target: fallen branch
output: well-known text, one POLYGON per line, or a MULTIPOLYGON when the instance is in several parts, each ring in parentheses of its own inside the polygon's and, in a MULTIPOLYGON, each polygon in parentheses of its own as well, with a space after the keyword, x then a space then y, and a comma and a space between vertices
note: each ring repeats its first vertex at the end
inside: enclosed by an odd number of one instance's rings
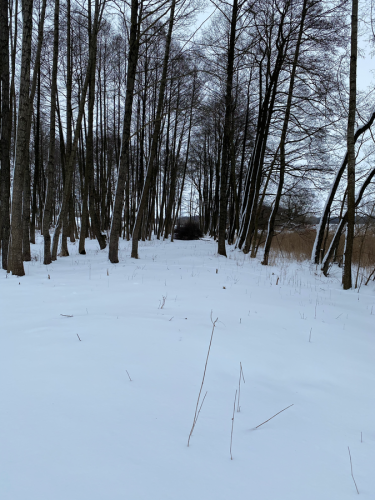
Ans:
POLYGON ((267 420, 260 424, 256 427, 254 428, 256 429, 268 422, 279 414, 286 410, 287 409, 294 405, 294 404, 291 405, 285 408, 279 412, 277 413, 267 420))

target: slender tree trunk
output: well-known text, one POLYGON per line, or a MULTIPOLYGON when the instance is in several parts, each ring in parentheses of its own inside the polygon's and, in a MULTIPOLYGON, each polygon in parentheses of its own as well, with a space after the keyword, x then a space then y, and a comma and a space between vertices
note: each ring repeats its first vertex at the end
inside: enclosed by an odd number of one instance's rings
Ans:
POLYGON ((354 235, 355 217, 355 145, 354 136, 355 130, 356 108, 357 53, 358 31, 358 0, 352 0, 352 7, 351 36, 350 78, 349 108, 348 117, 347 140, 348 161, 347 172, 347 227, 345 244, 344 267, 342 281, 343 289, 346 290, 352 288, 352 259, 354 235))
POLYGON ((268 259, 274 233, 274 228, 282 193, 284 183, 286 160, 285 146, 292 104, 295 77, 304 27, 305 19, 307 12, 307 0, 304 0, 302 8, 300 26, 298 37, 295 49, 294 57, 290 79, 288 95, 285 113, 279 148, 280 150, 280 174, 278 187, 273 208, 269 219, 267 236, 264 250, 263 265, 268 265, 268 259))
POLYGON ((1 188, 0 235, 0 243, 2 255, 2 268, 7 270, 8 260, 8 252, 10 228, 10 151, 11 129, 10 94, 9 50, 9 33, 8 10, 8 0, 0 0, 0 134, 0 153, 1 175, 0 174, 1 188))
POLYGON ((141 225, 143 214, 146 209, 150 186, 153 175, 154 163, 156 158, 162 119, 162 115, 167 77, 167 73, 169 58, 172 33, 174 21, 174 16, 176 0, 172 0, 168 31, 166 39, 162 76, 160 84, 158 102, 151 147, 146 177, 139 205, 133 232, 131 258, 138 258, 138 236, 141 225))
MULTIPOLYGON (((52 248, 52 260, 56 260, 57 256, 58 244, 61 231, 62 228, 67 226, 68 222, 69 199, 71 195, 73 174, 78 142, 80 135, 81 125, 84 111, 86 96, 91 74, 91 68, 94 62, 92 52, 90 52, 86 72, 85 79, 81 91, 78 114, 75 127, 74 138, 72 144, 71 152, 66 162, 65 183, 63 191, 62 202, 60 211, 53 239, 52 248)), ((105 3, 99 3, 99 0, 96 0, 95 5, 95 10, 94 21, 92 31, 92 36, 97 37, 105 3)), ((63 245, 62 250, 62 256, 67 256, 67 250, 63 245)), ((64 237, 62 244, 64 245, 64 237)))
MULTIPOLYGON (((88 110, 88 125, 86 147, 86 162, 85 175, 88 186, 89 200, 89 211, 91 222, 91 227, 101 249, 106 248, 106 242, 105 237, 100 230, 100 221, 97 210, 96 203, 96 193, 94 181, 94 139, 93 135, 94 117, 95 91, 96 60, 97 54, 97 36, 92 36, 91 29, 91 17, 89 14, 89 29, 90 49, 92 61, 89 87, 88 110)), ((88 3, 91 7, 91 2, 88 3)), ((89 12, 92 10, 89 7, 89 12)))
POLYGON ((132 0, 131 9, 131 22, 128 61, 127 82, 125 108, 124 116, 120 159, 115 199, 114 204, 109 246, 109 259, 111 263, 119 263, 118 252, 119 238, 121 230, 121 222, 124 200, 124 191, 127 178, 127 173, 129 169, 129 154, 131 130, 131 123, 133 107, 134 88, 139 51, 140 38, 140 27, 138 21, 139 0, 132 0))
MULTIPOLYGON (((66 20, 67 24, 66 29, 66 45, 67 49, 66 54, 66 128, 66 158, 70 157, 72 146, 72 75, 71 52, 71 1, 67 0, 66 7, 66 20)), ((70 241, 75 242, 75 205, 74 188, 73 186, 72 194, 69 203, 69 209, 70 241)))
POLYGON ((23 249, 22 253, 24 261, 31 261, 30 234, 31 196, 31 188, 30 163, 29 146, 26 153, 28 155, 25 159, 24 182, 23 195, 23 209, 22 213, 23 225, 23 249))
POLYGON ((59 0, 55 0, 54 23, 53 61, 52 70, 51 93, 50 124, 50 131, 49 154, 47 170, 47 195, 44 210, 43 225, 44 247, 44 264, 48 265, 52 262, 51 251, 51 242, 50 229, 52 218, 55 189, 54 183, 55 171, 55 145, 56 111, 57 87, 57 72, 58 54, 59 32, 59 0))
POLYGON ((33 0, 22 0, 22 7, 23 30, 22 39, 22 45, 21 68, 19 94, 19 104, 15 162, 13 182, 12 203, 11 237, 10 248, 10 255, 8 261, 8 271, 15 275, 21 276, 25 275, 22 253, 23 233, 22 206, 24 175, 25 166, 24 160, 27 155, 28 141, 27 137, 29 106, 30 74, 32 30, 32 22, 33 0))
MULTIPOLYGON (((35 152, 34 173, 33 188, 32 205, 32 212, 30 230, 30 242, 35 244, 36 216, 38 206, 37 205, 37 196, 38 190, 40 194, 41 185, 40 184, 40 118, 40 99, 41 95, 40 88, 40 68, 38 68, 38 76, 37 99, 37 105, 35 122, 34 135, 34 146, 35 152)), ((41 211, 41 206, 39 206, 39 210, 41 211)))
MULTIPOLYGON (((246 239, 245 249, 245 253, 250 250, 251 239, 254 226, 254 215, 256 211, 256 204, 259 192, 264 155, 269 133, 269 128, 273 112, 278 81, 281 69, 285 56, 285 50, 286 40, 283 33, 285 17, 290 5, 290 1, 286 0, 279 24, 276 46, 277 48, 277 56, 272 74, 270 75, 271 56, 270 52, 267 67, 267 75, 270 74, 266 88, 265 95, 263 101, 261 100, 262 88, 260 77, 260 88, 259 111, 257 129, 254 147, 245 181, 244 192, 241 213, 241 219, 239 235, 237 246, 241 249, 246 239)), ((261 62, 260 72, 261 77, 261 71, 262 63, 261 62)))
MULTIPOLYGON (((313 248, 311 259, 314 264, 319 264, 322 245, 326 226, 334 198, 344 172, 348 164, 348 151, 347 151, 340 167, 336 174, 329 194, 326 201, 322 216, 320 220, 313 248)), ((357 129, 354 135, 354 144, 357 142, 358 138, 362 136, 366 131, 370 129, 375 120, 375 110, 366 123, 357 129)))
MULTIPOLYGON (((171 107, 172 98, 171 97, 173 85, 173 77, 170 86, 170 90, 168 110, 167 125, 166 137, 165 156, 165 165, 163 178, 163 182, 162 197, 160 209, 159 222, 157 234, 157 239, 160 239, 160 236, 163 230, 164 218, 163 217, 167 194, 167 179, 168 167, 170 163, 170 150, 169 146, 170 136, 171 107)), ((176 106, 175 133, 177 128, 177 113, 178 105, 176 106)), ((172 144, 172 149, 174 146, 172 144)))
MULTIPOLYGON (((174 228, 178 214, 180 210, 182 202, 182 198, 184 189, 186 173, 189 157, 191 139, 191 135, 193 115, 193 107, 195 98, 196 80, 196 72, 193 79, 193 85, 191 101, 190 110, 189 124, 188 135, 186 150, 186 154, 184 163, 184 167, 182 179, 181 183, 180 194, 174 216, 171 226, 170 233, 171 231, 171 241, 173 241, 174 235, 174 228)), ((167 232, 164 237, 166 238, 168 237, 167 232)))
MULTIPOLYGON (((322 262, 322 270, 324 275, 328 276, 329 265, 334 256, 337 251, 341 236, 344 229, 348 221, 348 211, 346 211, 344 215, 341 219, 336 229, 336 231, 329 248, 322 262)), ((366 189, 372 180, 375 176, 375 168, 370 171, 365 180, 356 198, 355 203, 355 208, 358 207, 361 200, 366 189)))
POLYGON ((181 146, 185 128, 186 117, 184 123, 181 133, 177 149, 178 150, 174 152, 171 164, 171 171, 170 188, 167 208, 166 209, 166 214, 164 228, 164 239, 168 238, 168 235, 174 230, 171 226, 173 218, 172 216, 173 208, 175 202, 176 190, 177 170, 179 161, 181 146))
POLYGON ((235 207, 237 222, 232 228, 231 241, 235 241, 235 233, 237 230, 237 236, 239 231, 240 223, 240 205, 242 193, 242 187, 244 166, 245 160, 246 146, 248 131, 249 122, 250 100, 250 88, 252 80, 252 71, 250 71, 249 81, 248 82, 247 97, 246 112, 244 132, 242 146, 242 150, 239 175, 237 196, 236 199, 236 207, 235 207))
POLYGON ((233 2, 228 55, 225 106, 224 134, 223 141, 222 161, 221 168, 219 225, 218 244, 218 254, 226 257, 225 238, 226 240, 227 210, 228 201, 227 196, 228 172, 230 160, 232 132, 232 118, 233 108, 232 95, 233 79, 234 55, 236 36, 236 30, 238 6, 238 0, 234 0, 233 2))
MULTIPOLYGON (((16 132, 16 99, 15 92, 16 54, 17 50, 18 28, 18 0, 16 0, 15 6, 14 19, 14 37, 11 36, 11 71, 10 94, 10 110, 11 132, 14 130, 14 136, 16 132), (14 126, 12 130, 12 128, 14 122, 14 126)), ((16 140, 13 141, 12 156, 14 160, 15 154, 15 146, 16 140)), ((10 29, 12 25, 12 19, 10 19, 10 29)))

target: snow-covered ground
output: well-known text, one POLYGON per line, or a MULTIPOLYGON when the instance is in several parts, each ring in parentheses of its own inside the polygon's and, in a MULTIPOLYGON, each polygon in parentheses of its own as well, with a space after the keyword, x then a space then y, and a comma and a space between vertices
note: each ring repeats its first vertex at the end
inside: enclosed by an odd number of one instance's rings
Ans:
POLYGON ((0 351, 0 500, 330 500, 346 500, 357 496, 351 473, 348 446, 351 452, 353 472, 361 498, 375 499, 375 290, 373 282, 357 291, 342 292, 339 275, 326 279, 310 264, 281 263, 269 268, 230 248, 227 259, 216 256, 216 245, 213 241, 140 243, 140 260, 130 260, 130 243, 121 241, 120 264, 110 265, 106 250, 99 251, 95 242, 88 242, 86 256, 78 255, 78 245, 70 245, 71 256, 46 267, 41 264, 42 248, 40 241, 22 279, 0 272, 1 320, 0 351), (216 322, 201 399, 207 393, 188 448, 187 441, 193 420, 212 330, 211 314, 216 322), (235 411, 231 461, 230 446, 234 397, 239 383, 240 361, 243 368, 239 412, 235 411), (254 428, 288 406, 294 405, 260 427, 254 428))

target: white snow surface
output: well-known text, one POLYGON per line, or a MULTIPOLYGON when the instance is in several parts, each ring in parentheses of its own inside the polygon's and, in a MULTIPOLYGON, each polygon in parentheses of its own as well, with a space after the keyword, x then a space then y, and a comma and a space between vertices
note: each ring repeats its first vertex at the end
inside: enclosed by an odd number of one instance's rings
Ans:
POLYGON ((70 244, 70 257, 60 258, 49 267, 42 264, 42 242, 39 237, 31 263, 25 263, 26 277, 20 278, 0 273, 0 296, 1 329, 0 340, 0 500, 346 500, 358 497, 350 469, 349 446, 360 499, 375 499, 375 328, 375 283, 354 291, 342 291, 339 272, 327 279, 310 263, 281 262, 269 268, 228 246, 228 258, 217 257, 215 241, 140 242, 140 260, 130 259, 130 242, 121 241, 120 264, 109 264, 107 250, 99 251, 95 241, 87 241, 87 256, 78 255, 78 244, 70 244), (210 313, 216 322, 201 400, 208 391, 188 448, 187 444, 203 374, 212 328, 210 313), (241 384, 240 412, 235 412, 231 461, 230 446, 234 397, 238 388, 240 361, 246 382, 241 384), (255 430, 257 426, 288 406, 292 406, 255 430))

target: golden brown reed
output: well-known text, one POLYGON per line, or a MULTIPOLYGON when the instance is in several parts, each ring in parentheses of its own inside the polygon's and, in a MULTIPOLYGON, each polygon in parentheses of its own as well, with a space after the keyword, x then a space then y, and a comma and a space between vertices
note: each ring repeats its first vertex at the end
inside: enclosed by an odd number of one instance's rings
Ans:
MULTIPOLYGON (((270 264, 273 265, 275 261, 281 258, 290 261, 302 262, 310 259, 316 234, 316 229, 307 229, 297 232, 285 231, 275 236, 272 243, 270 259, 270 264)), ((353 253, 353 260, 355 267, 359 264, 362 269, 371 270, 375 268, 375 228, 371 227, 366 229, 365 225, 356 225, 353 253)), ((342 235, 340 241, 337 254, 337 261, 341 262, 344 249, 344 235, 342 235)), ((328 248, 334 234, 334 231, 330 231, 325 246, 325 252, 328 248)))

